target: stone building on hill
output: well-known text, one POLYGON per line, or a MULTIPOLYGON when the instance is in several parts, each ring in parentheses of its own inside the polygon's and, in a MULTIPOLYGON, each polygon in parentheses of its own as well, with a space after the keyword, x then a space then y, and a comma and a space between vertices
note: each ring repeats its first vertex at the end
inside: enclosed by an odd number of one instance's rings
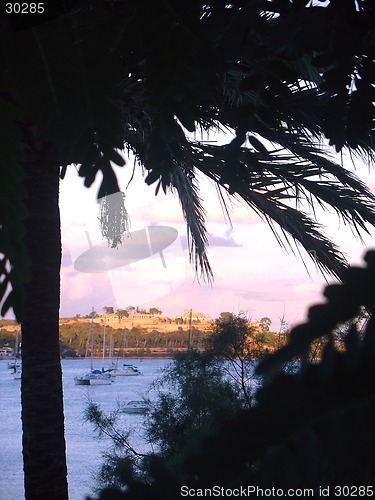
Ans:
MULTIPOLYGON (((130 330, 134 327, 142 329, 151 330, 155 329, 161 332, 167 332, 176 330, 176 325, 180 326, 184 329, 189 328, 190 316, 190 309, 185 309, 183 316, 169 317, 163 314, 137 313, 131 313, 126 317, 119 317, 116 313, 112 314, 101 314, 96 316, 93 322, 104 324, 104 320, 107 326, 115 328, 126 328, 130 330)), ((209 330, 212 323, 212 318, 206 316, 200 312, 192 311, 192 322, 194 326, 198 326, 203 330, 209 330)))
MULTIPOLYGON (((187 319, 190 320, 190 313, 192 317, 192 320, 196 320, 198 319, 202 320, 206 318, 206 317, 203 313, 190 310, 191 309, 184 309, 184 312, 183 319, 187 319)), ((211 319, 210 317, 209 319, 211 319)))

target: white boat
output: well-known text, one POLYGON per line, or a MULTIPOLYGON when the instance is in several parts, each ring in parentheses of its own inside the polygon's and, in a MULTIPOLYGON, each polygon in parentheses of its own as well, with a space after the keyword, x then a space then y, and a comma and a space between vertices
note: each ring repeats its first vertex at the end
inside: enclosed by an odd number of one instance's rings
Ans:
POLYGON ((148 403, 142 400, 137 401, 133 400, 134 401, 130 401, 127 403, 122 407, 122 411, 125 413, 138 414, 142 414, 146 413, 149 409, 149 407, 148 403))
POLYGON ((90 372, 88 372, 79 376, 74 377, 75 383, 77 385, 110 385, 112 382, 112 377, 108 373, 103 373, 99 370, 93 370, 90 372))
POLYGON ((13 357, 14 355, 14 350, 11 348, 7 347, 3 347, 1 348, 0 349, 0 359, 9 359, 13 357))
POLYGON ((129 364, 124 363, 121 367, 119 367, 115 368, 114 372, 116 376, 135 376, 143 374, 140 371, 136 366, 129 364))
POLYGON ((19 369, 17 369, 15 368, 16 371, 13 374, 13 379, 16 380, 21 380, 22 376, 22 371, 19 369))
MULTIPOLYGON (((74 377, 75 385, 110 385, 114 381, 114 377, 112 373, 103 371, 97 370, 93 368, 93 362, 94 340, 94 325, 93 321, 94 315, 94 307, 92 313, 92 318, 90 326, 91 350, 91 370, 83 374, 74 377)), ((87 344, 86 354, 87 358, 88 345, 87 344)))

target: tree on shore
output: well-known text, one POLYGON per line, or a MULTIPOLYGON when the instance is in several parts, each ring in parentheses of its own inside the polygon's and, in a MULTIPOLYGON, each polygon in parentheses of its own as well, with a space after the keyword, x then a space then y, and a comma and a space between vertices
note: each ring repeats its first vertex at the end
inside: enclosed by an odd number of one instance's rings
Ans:
POLYGON ((73 162, 88 188, 99 173, 103 176, 98 198, 120 191, 112 164, 121 166, 125 163, 118 151, 125 146, 141 164, 146 183, 178 195, 188 228, 190 257, 196 272, 212 280, 212 271, 208 260, 204 207, 199 195, 197 173, 202 173, 217 184, 222 202, 227 194, 237 197, 306 250, 321 270, 340 276, 346 264, 343 254, 324 234, 319 224, 297 208, 299 201, 331 208, 357 232, 375 223, 374 198, 357 177, 330 159, 322 143, 326 140, 339 151, 346 149, 361 157, 373 158, 373 9, 367 1, 328 2, 325 7, 295 0, 289 3, 247 0, 205 2, 169 0, 164 2, 71 0, 52 3, 38 16, 1 13, 0 92, 1 129, 0 134, 0 255, 2 316, 12 308, 22 327, 23 347, 22 406, 25 491, 27 500, 50 498, 65 500, 67 495, 61 373, 58 343, 61 243, 58 201, 59 179, 73 162), (186 131, 232 131, 235 137, 222 147, 192 137, 186 131))
POLYGON ((265 332, 265 333, 269 332, 272 321, 271 320, 269 317, 262 317, 259 322, 259 325, 263 332, 265 332))
POLYGON ((149 310, 149 313, 153 315, 160 315, 162 314, 162 310, 159 308, 155 307, 151 307, 149 310))
POLYGON ((106 315, 107 314, 114 314, 114 307, 112 306, 104 306, 103 309, 106 315))
POLYGON ((118 309, 117 309, 116 313, 118 317, 119 321, 124 317, 129 317, 129 312, 125 309, 120 308, 118 309))
POLYGON ((220 359, 226 362, 222 368, 237 387, 238 392, 242 393, 243 397, 248 407, 252 406, 254 398, 255 391, 251 384, 254 379, 254 368, 252 361, 261 359, 268 351, 265 343, 258 343, 257 340, 259 333, 258 329, 250 324, 248 318, 243 314, 231 314, 228 316, 221 316, 215 320, 212 333, 206 338, 205 343, 208 352, 211 357, 220 359))

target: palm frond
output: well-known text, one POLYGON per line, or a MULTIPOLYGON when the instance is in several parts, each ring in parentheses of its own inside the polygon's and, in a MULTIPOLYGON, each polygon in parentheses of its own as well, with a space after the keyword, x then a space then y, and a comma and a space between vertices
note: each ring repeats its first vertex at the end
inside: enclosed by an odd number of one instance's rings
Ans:
MULTIPOLYGON (((227 190, 244 201, 271 225, 276 224, 288 242, 288 235, 302 246, 323 272, 328 272, 339 277, 347 261, 339 250, 323 233, 323 228, 301 211, 293 208, 285 201, 306 202, 313 208, 316 202, 324 208, 330 206, 334 208, 340 218, 360 234, 360 230, 367 231, 366 223, 375 225, 375 200, 364 184, 352 174, 326 160, 329 170, 324 170, 317 160, 313 165, 306 160, 293 159, 292 155, 285 153, 269 155, 271 158, 245 148, 238 148, 237 156, 227 157, 228 151, 218 146, 200 144, 193 146, 192 150, 196 156, 194 166, 227 190), (341 183, 335 178, 334 173, 340 174, 341 183)), ((321 158, 315 155, 314 160, 321 158)))
POLYGON ((198 190, 193 178, 189 175, 180 167, 175 170, 171 177, 171 184, 172 192, 175 188, 178 194, 183 214, 187 224, 188 236, 188 243, 190 260, 194 265, 196 273, 200 271, 202 278, 212 282, 213 274, 206 251, 208 242, 207 237, 207 233, 205 225, 205 212, 198 194, 198 190))

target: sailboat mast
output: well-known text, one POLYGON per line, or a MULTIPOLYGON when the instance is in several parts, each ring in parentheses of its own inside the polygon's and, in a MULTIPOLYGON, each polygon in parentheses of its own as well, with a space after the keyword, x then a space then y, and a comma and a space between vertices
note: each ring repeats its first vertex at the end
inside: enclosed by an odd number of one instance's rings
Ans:
POLYGON ((94 307, 92 307, 91 320, 90 328, 91 340, 91 370, 93 370, 93 364, 94 346, 94 307))
POLYGON ((105 354, 106 338, 106 315, 105 313, 104 319, 104 323, 103 340, 103 357, 102 355, 103 365, 104 365, 105 358, 105 354))
POLYGON ((113 365, 113 358, 114 344, 113 335, 111 331, 110 338, 109 356, 110 363, 111 361, 111 365, 113 365))
POLYGON ((125 360, 126 344, 126 332, 127 330, 125 326, 124 331, 124 340, 123 355, 123 361, 125 360))
POLYGON ((14 359, 16 359, 18 357, 19 351, 19 331, 17 328, 16 332, 15 343, 14 355, 14 359))
POLYGON ((189 322, 189 333, 188 346, 188 350, 190 351, 192 347, 192 313, 192 309, 190 309, 189 322))

